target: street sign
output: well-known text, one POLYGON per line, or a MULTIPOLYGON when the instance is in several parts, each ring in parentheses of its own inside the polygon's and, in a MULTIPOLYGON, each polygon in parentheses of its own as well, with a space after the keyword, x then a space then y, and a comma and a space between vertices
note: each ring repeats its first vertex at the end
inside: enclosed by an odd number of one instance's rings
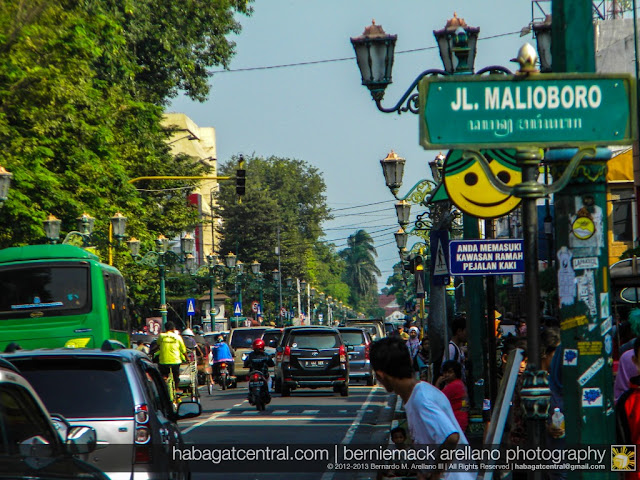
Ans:
POLYGON ((473 240, 451 241, 449 245, 450 252, 451 275, 508 275, 524 272, 524 242, 520 239, 505 239, 503 240, 473 240))
POLYGON ((255 301, 253 301, 252 304, 252 311, 254 312, 258 312, 259 306, 259 302, 255 301))
POLYGON ((240 302, 235 302, 234 305, 234 316, 238 317, 242 315, 242 307, 240 302))
POLYGON ((635 87, 629 74, 552 74, 521 76, 505 75, 485 77, 460 76, 423 78, 419 83, 420 125, 420 143, 427 150, 447 148, 457 149, 502 148, 527 145, 539 147, 562 146, 632 144, 636 127, 635 102, 635 87))
POLYGON ((430 235, 431 257, 431 274, 433 279, 433 283, 443 285, 449 283, 448 254, 448 242, 449 244, 448 232, 444 230, 433 230, 430 235))
POLYGON ((187 315, 190 316, 194 316, 195 314, 195 299, 193 298, 189 298, 186 300, 187 308, 187 315))

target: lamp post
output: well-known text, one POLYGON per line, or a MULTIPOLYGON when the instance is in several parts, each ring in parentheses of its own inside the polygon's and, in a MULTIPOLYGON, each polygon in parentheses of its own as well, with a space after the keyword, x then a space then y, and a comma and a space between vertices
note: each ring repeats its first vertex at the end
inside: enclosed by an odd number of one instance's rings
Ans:
POLYGON ((132 237, 127 243, 129 247, 132 257, 137 264, 145 265, 154 268, 158 267, 160 283, 160 311, 162 319, 162 327, 165 328, 167 320, 166 289, 165 285, 166 271, 167 268, 180 263, 185 264, 186 270, 192 271, 195 259, 191 253, 195 245, 195 239, 189 234, 187 234, 180 239, 181 253, 178 254, 169 249, 169 239, 163 235, 159 235, 155 241, 155 250, 151 250, 140 256, 140 241, 132 237))
MULTIPOLYGON (((77 223, 77 230, 68 232, 61 244, 72 244, 72 239, 79 237, 82 243, 82 247, 86 248, 92 245, 93 237, 100 234, 94 231, 95 218, 84 212, 81 216, 76 219, 77 223)), ((114 244, 113 240, 115 236, 116 243, 120 243, 126 236, 125 232, 126 228, 127 218, 118 211, 110 220, 108 236, 103 237, 107 244, 108 248, 108 264, 113 266, 113 257, 112 248, 114 244)), ((59 243, 62 221, 50 214, 43 223, 46 238, 50 244, 54 244, 59 243)))
MULTIPOLYGON (((242 262, 237 260, 237 256, 230 252, 230 253, 226 255, 225 260, 226 267, 230 270, 235 271, 234 284, 234 294, 235 294, 237 303, 240 305, 240 310, 242 314, 242 278, 244 270, 244 266, 242 262)), ((238 325, 238 321, 236 318, 236 328, 238 325)))
MULTIPOLYGON (((300 315, 306 319, 307 314, 307 310, 305 307, 305 297, 307 285, 307 282, 304 280, 300 280, 299 284, 300 286, 300 315)), ((301 317, 301 325, 304 324, 304 319, 303 321, 301 317)))
POLYGON ((254 260, 251 265, 251 270, 257 281, 259 288, 259 305, 257 315, 260 316, 264 316, 263 293, 263 275, 261 271, 260 272, 261 264, 256 260, 254 260))
POLYGON ((280 285, 281 275, 279 269, 274 269, 272 272, 272 278, 274 283, 275 299, 274 303, 276 304, 276 314, 274 320, 278 327, 282 322, 280 321, 282 317, 281 312, 282 305, 281 304, 281 296, 280 285))
POLYGON ((8 197, 8 194, 10 186, 10 182, 12 177, 12 173, 8 172, 3 166, 0 166, 0 205, 4 203, 8 197))
POLYGON ((292 318, 293 302, 293 278, 289 277, 285 279, 285 283, 287 294, 289 299, 287 315, 287 319, 288 323, 290 323, 292 318))

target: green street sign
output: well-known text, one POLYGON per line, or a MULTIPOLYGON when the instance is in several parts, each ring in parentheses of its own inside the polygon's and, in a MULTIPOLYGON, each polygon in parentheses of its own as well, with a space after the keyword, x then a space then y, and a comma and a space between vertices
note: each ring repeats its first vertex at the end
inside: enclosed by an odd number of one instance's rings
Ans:
POLYGON ((634 79, 629 74, 535 74, 529 75, 473 77, 469 76, 426 77, 419 83, 420 121, 420 143, 426 149, 459 149, 504 148, 530 145, 539 147, 632 144, 636 132, 635 95, 634 79))

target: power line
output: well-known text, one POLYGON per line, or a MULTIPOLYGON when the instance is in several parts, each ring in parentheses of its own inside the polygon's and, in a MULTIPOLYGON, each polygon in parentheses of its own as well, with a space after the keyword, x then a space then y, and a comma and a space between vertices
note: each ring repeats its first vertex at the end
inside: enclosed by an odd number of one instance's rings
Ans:
MULTIPOLYGON (((252 67, 233 69, 219 70, 211 72, 212 74, 227 73, 232 73, 265 70, 287 68, 320 64, 327 63, 334 63, 346 61, 352 61, 356 58, 352 56, 351 57, 347 57, 294 63, 266 66, 252 67)), ((399 55, 437 49, 437 46, 433 46, 429 47, 425 47, 399 51, 395 52, 395 55, 399 55)), ((517 34, 520 35, 520 29, 519 31, 504 33, 478 39, 478 41, 488 40, 517 34)))
POLYGON ((354 206, 334 209, 330 209, 331 212, 346 210, 361 208, 369 206, 377 205, 391 202, 394 200, 386 200, 384 201, 371 203, 354 206))

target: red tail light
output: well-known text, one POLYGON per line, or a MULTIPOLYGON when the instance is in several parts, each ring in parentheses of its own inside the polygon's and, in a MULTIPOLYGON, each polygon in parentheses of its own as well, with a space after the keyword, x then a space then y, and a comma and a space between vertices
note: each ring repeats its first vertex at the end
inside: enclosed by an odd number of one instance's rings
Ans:
POLYGON ((259 381, 260 379, 260 375, 256 374, 253 374, 251 380, 254 381, 259 381))
POLYGON ((226 368, 227 366, 227 364, 223 362, 220 364, 220 368, 226 368))
POLYGON ((284 349, 283 362, 290 362, 290 356, 291 350, 290 346, 286 346, 284 349))
POLYGON ((365 360, 370 360, 370 347, 371 346, 367 345, 365 347, 365 353, 364 351, 365 356, 365 360))
POLYGON ((340 362, 346 362, 346 353, 344 345, 340 345, 339 350, 340 362))

